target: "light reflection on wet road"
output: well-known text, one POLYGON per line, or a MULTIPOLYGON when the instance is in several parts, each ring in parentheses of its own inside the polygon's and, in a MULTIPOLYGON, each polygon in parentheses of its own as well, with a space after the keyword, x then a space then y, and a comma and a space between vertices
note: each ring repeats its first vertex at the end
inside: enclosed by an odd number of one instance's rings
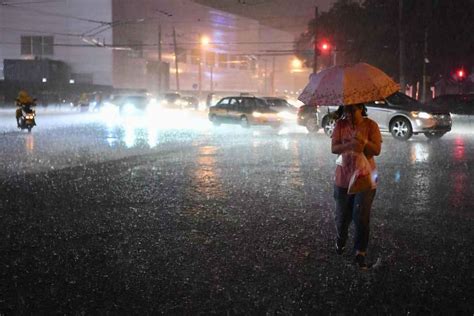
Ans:
MULTIPOLYGON (((220 304, 232 295, 233 301, 263 304, 263 310, 269 310, 271 304, 288 307, 298 301, 299 306, 311 309, 310 302, 322 304, 319 295, 332 296, 332 301, 345 304, 347 288, 355 288, 351 294, 358 303, 368 293, 386 304, 386 293, 374 293, 379 289, 390 289, 389 295, 397 295, 413 305, 426 298, 423 294, 440 287, 442 293, 433 293, 427 304, 448 308, 452 298, 466 300, 468 286, 462 276, 472 270, 471 244, 474 203, 473 198, 474 136, 469 127, 456 130, 435 141, 429 141, 423 136, 415 136, 407 142, 398 142, 385 133, 381 155, 376 158, 380 180, 373 209, 369 258, 382 260, 382 269, 366 278, 355 276, 354 271, 347 268, 347 261, 333 255, 334 237, 332 185, 336 157, 330 153, 330 139, 323 134, 309 135, 302 128, 292 127, 283 133, 267 128, 244 129, 238 126, 213 127, 203 115, 189 115, 175 127, 162 117, 160 126, 138 121, 126 126, 114 126, 91 115, 58 114, 43 117, 31 135, 16 131, 8 118, 0 118, 1 139, 0 184, 0 206, 8 211, 0 214, 0 249, 19 265, 9 265, 4 280, 20 285, 13 295, 22 291, 27 298, 31 289, 49 293, 51 284, 62 284, 68 277, 79 285, 66 291, 58 291, 58 301, 64 302, 81 294, 93 301, 112 288, 120 290, 126 302, 143 302, 142 289, 150 289, 147 304, 139 306, 147 312, 163 294, 162 289, 172 291, 159 310, 170 313, 168 302, 175 300, 196 302, 201 307, 201 298, 211 292, 207 302, 211 307, 220 304), (118 279, 103 278, 104 270, 113 273, 118 279), (407 289, 422 289, 406 299, 407 289), (60 275, 42 272, 41 267, 47 267, 48 271, 62 271, 60 275), (33 196, 29 199, 19 199, 24 190, 33 196), (32 245, 27 252, 15 251, 25 245, 32 245), (453 295, 446 297, 443 288, 449 288, 453 295), (19 281, 9 278, 14 273, 20 276, 19 281), (71 252, 78 261, 68 262, 71 252), (85 272, 89 277, 86 283, 82 278, 85 272)), ((73 310, 82 305, 82 298, 68 306, 73 310)), ((389 306, 406 312, 411 306, 389 306)), ((326 304, 326 310, 339 310, 326 304)))
MULTIPOLYGON (((335 156, 330 153, 328 138, 322 134, 310 136, 301 127, 291 127, 282 133, 263 127, 244 129, 238 126, 226 125, 214 127, 208 122, 204 114, 188 114, 174 128, 168 120, 166 127, 155 125, 146 120, 127 121, 128 125, 118 126, 102 121, 94 115, 60 114, 46 115, 43 119, 46 126, 42 126, 41 121, 31 134, 22 133, 8 127, 11 122, 4 117, 0 117, 4 133, 1 140, 2 156, 1 166, 3 176, 19 171, 26 173, 77 166, 135 156, 159 154, 162 149, 174 151, 179 159, 194 161, 194 181, 200 195, 226 195, 225 182, 217 181, 218 174, 229 177, 228 181, 245 183, 252 182, 255 187, 265 184, 269 172, 276 177, 274 184, 283 192, 298 190, 306 183, 317 182, 324 183, 326 188, 330 189, 335 156), (227 175, 227 170, 237 171, 227 175)), ((414 202, 418 204, 436 200, 442 196, 457 203, 464 198, 464 203, 473 203, 470 197, 472 190, 472 160, 474 148, 474 134, 465 133, 471 125, 466 124, 436 141, 430 141, 421 135, 415 136, 407 142, 396 141, 388 134, 384 134, 382 155, 377 158, 381 182, 380 190, 414 197, 414 202)), ((176 119, 176 112, 171 119, 176 119)))

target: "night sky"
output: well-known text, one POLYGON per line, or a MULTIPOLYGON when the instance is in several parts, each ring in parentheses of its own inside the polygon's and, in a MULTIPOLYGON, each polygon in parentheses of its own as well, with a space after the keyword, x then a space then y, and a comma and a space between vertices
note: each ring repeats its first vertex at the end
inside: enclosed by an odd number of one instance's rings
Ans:
POLYGON ((305 30, 307 24, 314 15, 314 7, 317 5, 320 12, 327 11, 335 0, 194 0, 196 2, 214 7, 224 11, 253 18, 258 20, 263 24, 287 31, 298 35, 305 30))

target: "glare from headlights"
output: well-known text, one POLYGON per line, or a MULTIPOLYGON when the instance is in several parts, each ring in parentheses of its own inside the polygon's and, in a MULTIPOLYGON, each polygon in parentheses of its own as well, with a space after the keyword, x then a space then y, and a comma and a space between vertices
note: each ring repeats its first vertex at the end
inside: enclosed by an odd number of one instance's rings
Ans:
POLYGON ((135 111, 135 106, 131 103, 127 103, 126 105, 125 103, 123 110, 124 114, 133 114, 135 111))
POLYGON ((207 106, 205 102, 201 101, 200 100, 198 107, 199 110, 201 111, 205 111, 207 108, 207 106))
POLYGON ((157 116, 161 109, 160 106, 156 101, 155 103, 151 102, 147 105, 146 109, 147 115, 150 117, 152 117, 157 116))
POLYGON ((287 111, 283 111, 281 112, 277 113, 278 117, 286 119, 292 119, 296 118, 296 115, 287 111))
POLYGON ((424 112, 419 112, 413 111, 415 112, 411 112, 411 115, 416 118, 427 119, 433 118, 432 117, 432 115, 428 113, 424 112))
POLYGON ((262 115, 262 113, 258 112, 254 112, 253 111, 252 116, 257 117, 261 117, 262 115))
POLYGON ((418 115, 418 117, 424 119, 428 119, 432 118, 432 115, 428 113, 424 112, 419 112, 418 115))

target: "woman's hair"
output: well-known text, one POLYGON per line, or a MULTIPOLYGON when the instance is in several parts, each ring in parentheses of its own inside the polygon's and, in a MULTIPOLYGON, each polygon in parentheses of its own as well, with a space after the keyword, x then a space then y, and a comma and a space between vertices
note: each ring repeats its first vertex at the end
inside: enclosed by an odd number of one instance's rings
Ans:
POLYGON ((337 120, 341 119, 345 117, 344 113, 344 109, 349 106, 355 106, 359 107, 362 111, 362 113, 361 113, 363 117, 368 117, 367 109, 364 103, 358 103, 360 104, 346 105, 340 105, 337 110, 333 112, 335 116, 336 120, 337 120))
POLYGON ((345 108, 348 107, 356 107, 360 108, 362 112, 362 116, 366 117, 368 116, 367 109, 364 103, 360 103, 358 104, 354 104, 343 106, 341 106, 338 108, 338 112, 339 111, 341 107, 342 107, 341 111, 342 111, 343 114, 345 108))

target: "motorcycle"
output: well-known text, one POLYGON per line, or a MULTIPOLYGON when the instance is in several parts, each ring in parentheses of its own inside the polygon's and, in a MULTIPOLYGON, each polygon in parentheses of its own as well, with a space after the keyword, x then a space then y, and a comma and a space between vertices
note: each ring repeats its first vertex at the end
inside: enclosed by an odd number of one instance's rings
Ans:
POLYGON ((19 128, 22 130, 27 129, 29 133, 34 126, 36 126, 35 118, 36 114, 34 109, 29 105, 22 105, 21 110, 21 114, 22 114, 19 120, 19 128))

